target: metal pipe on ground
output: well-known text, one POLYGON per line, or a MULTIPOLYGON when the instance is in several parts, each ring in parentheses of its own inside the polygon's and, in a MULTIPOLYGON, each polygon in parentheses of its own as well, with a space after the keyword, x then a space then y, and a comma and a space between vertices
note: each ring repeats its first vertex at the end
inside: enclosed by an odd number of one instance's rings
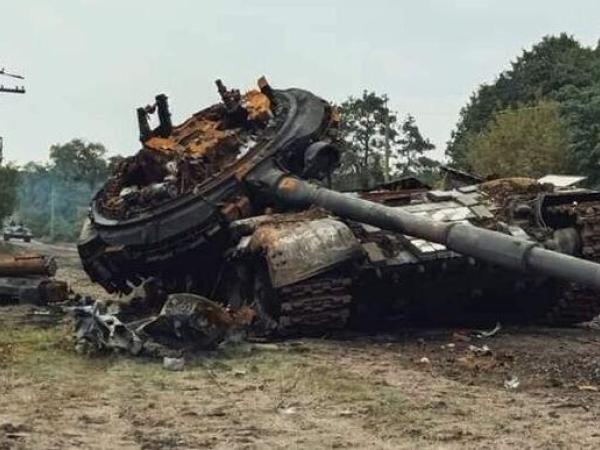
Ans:
POLYGON ((52 276, 56 273, 57 267, 55 259, 50 257, 35 255, 29 256, 4 256, 0 257, 0 276, 11 277, 27 276, 32 275, 52 276))

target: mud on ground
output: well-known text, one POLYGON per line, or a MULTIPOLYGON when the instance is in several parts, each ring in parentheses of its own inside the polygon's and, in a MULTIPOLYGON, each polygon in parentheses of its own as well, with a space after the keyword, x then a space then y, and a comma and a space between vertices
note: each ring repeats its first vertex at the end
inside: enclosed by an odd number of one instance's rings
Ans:
MULTIPOLYGON (((0 449, 130 448, 135 449, 208 448, 517 448, 599 448, 600 432, 596 427, 600 416, 600 331, 592 327, 575 329, 512 328, 501 330, 495 337, 480 339, 469 337, 469 330, 406 330, 395 336, 339 336, 335 339, 300 340, 259 345, 245 344, 229 347, 217 354, 201 355, 188 363, 184 372, 166 372, 159 362, 115 356, 96 358, 78 356, 71 350, 66 323, 42 327, 3 321, 0 330, 0 449), (504 385, 506 380, 519 380, 518 389, 507 389, 504 385)), ((59 263, 63 263, 62 277, 68 277, 78 290, 94 290, 78 267, 76 253, 59 246, 59 263)), ((0 315, 19 315, 19 309, 0 310, 0 315)))

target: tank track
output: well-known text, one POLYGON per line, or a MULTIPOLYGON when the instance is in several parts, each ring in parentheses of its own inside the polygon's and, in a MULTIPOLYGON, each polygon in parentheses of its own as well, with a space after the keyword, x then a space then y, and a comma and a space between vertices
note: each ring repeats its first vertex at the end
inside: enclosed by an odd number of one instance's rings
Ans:
MULTIPOLYGON (((597 291, 574 283, 570 283, 562 296, 545 316, 542 322, 549 325, 559 326, 570 325, 590 321, 600 314, 600 304, 597 291)), ((577 224, 581 229, 580 234, 582 241, 582 256, 590 261, 600 262, 600 201, 582 202, 574 206, 570 204, 557 206, 559 211, 577 215, 577 224)))
POLYGON ((352 283, 351 278, 325 277, 303 281, 277 290, 277 297, 281 299, 279 316, 277 320, 277 334, 284 336, 297 335, 310 335, 321 334, 328 331, 344 329, 349 321, 352 298, 350 290, 352 283))

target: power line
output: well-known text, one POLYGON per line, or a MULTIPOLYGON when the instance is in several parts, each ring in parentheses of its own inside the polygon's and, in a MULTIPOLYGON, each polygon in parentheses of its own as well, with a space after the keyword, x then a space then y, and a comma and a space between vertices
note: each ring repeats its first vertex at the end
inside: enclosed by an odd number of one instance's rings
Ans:
POLYGON ((23 94, 26 92, 24 86, 5 87, 4 85, 0 85, 0 92, 8 93, 12 93, 23 94))
MULTIPOLYGON (((6 87, 0 83, 0 93, 24 94, 25 90, 24 86, 14 86, 6 87)), ((6 72, 5 68, 0 68, 0 74, 7 77, 19 79, 24 80, 24 76, 17 74, 6 72)), ((3 157, 3 139, 0 135, 0 164, 2 163, 3 157)))
MULTIPOLYGON (((25 90, 24 86, 14 86, 6 87, 0 84, 0 92, 9 93, 24 94, 25 90)), ((0 75, 12 78, 24 80, 25 78, 24 76, 14 73, 6 72, 5 68, 0 68, 0 75)))
POLYGON ((3 69, 0 69, 0 75, 2 75, 13 78, 24 80, 25 78, 24 76, 17 74, 6 72, 5 68, 1 68, 3 69))

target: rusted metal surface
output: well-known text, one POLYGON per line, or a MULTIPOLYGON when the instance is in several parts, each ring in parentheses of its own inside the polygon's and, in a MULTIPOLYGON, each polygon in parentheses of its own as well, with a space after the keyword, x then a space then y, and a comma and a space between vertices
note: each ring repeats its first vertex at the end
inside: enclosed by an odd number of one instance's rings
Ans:
POLYGON ((68 296, 68 284, 65 282, 42 276, 3 277, 3 275, 0 279, 0 305, 21 304, 46 305, 50 303, 57 303, 65 301, 68 296))
POLYGON ((140 310, 141 315, 147 314, 144 318, 126 322, 119 312, 110 314, 106 305, 97 301, 94 305, 73 307, 72 310, 75 320, 76 347, 79 352, 85 353, 99 351, 123 351, 134 355, 157 356, 170 356, 184 351, 214 349, 230 333, 245 327, 254 319, 254 311, 246 306, 235 311, 200 296, 186 293, 169 295, 158 316, 149 316, 148 311, 140 310))
POLYGON ((341 274, 336 277, 325 277, 308 280, 281 289, 278 293, 281 299, 280 309, 277 326, 277 332, 281 335, 308 335, 321 334, 325 331, 338 330, 346 327, 350 318, 352 298, 351 290, 352 280, 341 274))
POLYGON ((52 276, 56 273, 57 267, 55 259, 50 257, 35 255, 7 256, 0 256, 0 276, 10 276, 15 277, 22 276, 37 275, 52 276))
MULTIPOLYGON (((597 291, 571 282, 564 292, 561 301, 548 311, 544 318, 546 322, 556 325, 564 325, 588 321, 600 314, 600 304, 597 291)), ((584 201, 558 205, 549 209, 549 213, 558 214, 564 214, 575 219, 577 224, 581 229, 580 233, 581 239, 581 251, 585 258, 593 261, 600 262, 600 201, 584 201)))
POLYGON ((274 288, 280 288, 315 276, 340 264, 364 256, 361 247, 349 228, 341 221, 330 218, 322 219, 273 223, 259 226, 252 236, 249 246, 253 251, 264 253, 268 265, 271 282, 274 288))
MULTIPOLYGON (((227 168, 248 153, 255 146, 261 131, 266 127, 272 116, 271 102, 267 96, 258 90, 251 90, 242 95, 236 90, 228 90, 219 80, 218 87, 224 103, 212 106, 195 114, 180 125, 173 127, 170 123, 152 132, 144 124, 140 132, 143 137, 143 148, 135 155, 122 162, 117 171, 111 178, 99 198, 99 205, 107 216, 120 219, 126 218, 192 192, 196 186, 227 168), (163 132, 166 127, 169 133, 163 132)), ((144 111, 153 112, 155 107, 147 107, 144 111)))
POLYGON ((410 203, 412 198, 416 195, 427 191, 427 189, 422 189, 415 189, 399 191, 384 191, 362 192, 359 194, 362 199, 368 200, 390 206, 395 206, 406 205, 410 203))
MULTIPOLYGON (((217 81, 221 102, 198 113, 179 126, 172 126, 165 96, 157 96, 155 105, 138 111, 144 148, 124 165, 92 203, 90 221, 79 248, 86 271, 111 292, 127 293, 130 287, 149 277, 159 277, 167 293, 193 292, 237 306, 253 304, 264 327, 282 334, 338 328, 347 324, 352 314, 359 322, 376 311, 386 318, 397 315, 455 317, 470 309, 533 318, 547 313, 569 296, 572 306, 587 298, 581 287, 569 288, 571 282, 600 286, 600 272, 595 251, 597 233, 595 218, 585 225, 587 211, 551 210, 574 203, 569 197, 556 198, 550 207, 544 202, 553 188, 528 179, 493 180, 485 183, 471 175, 448 169, 453 178, 453 190, 435 190, 412 179, 398 180, 372 191, 344 194, 328 190, 312 180, 327 180, 339 158, 335 130, 338 119, 335 109, 309 92, 298 89, 274 90, 261 78, 258 90, 244 94, 217 81), (152 131, 146 119, 156 110, 161 125, 152 131)), ((209 307, 201 315, 212 315, 209 307)))
POLYGON ((21 255, 17 256, 1 255, 0 260, 0 304, 12 304, 16 303, 42 305, 65 301, 68 295, 68 283, 51 278, 56 274, 57 266, 55 259, 51 257, 36 255, 21 255))

